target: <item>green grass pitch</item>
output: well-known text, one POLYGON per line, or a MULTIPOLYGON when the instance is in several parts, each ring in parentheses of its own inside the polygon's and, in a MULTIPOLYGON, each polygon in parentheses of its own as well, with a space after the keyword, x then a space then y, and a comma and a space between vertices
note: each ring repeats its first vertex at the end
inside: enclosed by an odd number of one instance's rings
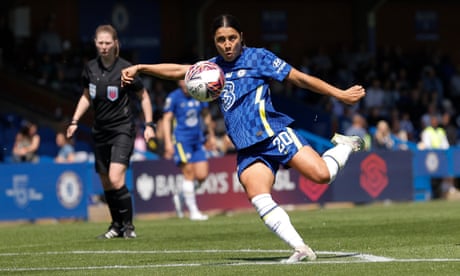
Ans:
POLYGON ((138 238, 130 240, 119 239, 98 241, 95 237, 106 229, 108 223, 80 221, 50 224, 0 224, 0 275, 223 275, 460 275, 460 201, 431 201, 431 202, 381 203, 362 205, 351 208, 321 208, 310 210, 294 210, 289 212, 293 223, 309 245, 317 252, 319 257, 316 261, 287 265, 279 262, 291 254, 291 250, 264 226, 254 211, 212 216, 208 221, 199 222, 176 218, 139 219, 135 221, 138 238))

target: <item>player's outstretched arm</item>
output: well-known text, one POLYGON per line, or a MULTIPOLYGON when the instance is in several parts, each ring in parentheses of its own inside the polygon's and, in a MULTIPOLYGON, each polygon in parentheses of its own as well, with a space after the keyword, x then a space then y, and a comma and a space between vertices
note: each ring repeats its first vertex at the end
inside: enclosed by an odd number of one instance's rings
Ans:
POLYGON ((122 70, 121 79, 122 83, 131 83, 136 75, 137 74, 141 73, 154 76, 155 77, 168 80, 176 80, 183 79, 187 70, 190 65, 186 65, 169 63, 162 63, 160 64, 139 64, 130 66, 122 70))
POLYGON ((287 80, 299 87, 304 88, 317 93, 334 97, 343 102, 347 104, 354 104, 358 101, 365 96, 365 89, 359 85, 355 85, 345 90, 340 89, 316 77, 301 72, 294 68, 293 67, 288 75, 287 80))

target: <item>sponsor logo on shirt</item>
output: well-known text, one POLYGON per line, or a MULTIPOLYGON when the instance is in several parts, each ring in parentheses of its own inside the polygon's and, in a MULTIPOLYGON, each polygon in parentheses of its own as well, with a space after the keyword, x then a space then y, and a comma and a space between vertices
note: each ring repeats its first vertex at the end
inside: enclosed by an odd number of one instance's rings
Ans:
POLYGON ((222 107, 224 111, 228 111, 232 106, 234 103, 236 99, 236 96, 234 90, 235 86, 233 82, 227 80, 225 84, 225 86, 222 92, 221 98, 222 102, 222 107))
POLYGON ((282 60, 278 58, 276 58, 273 62, 272 64, 274 68, 277 68, 276 72, 279 73, 283 70, 286 65, 286 63, 282 60))
POLYGON ((244 69, 242 69, 237 72, 237 76, 240 77, 240 78, 245 76, 246 74, 246 70, 244 69))

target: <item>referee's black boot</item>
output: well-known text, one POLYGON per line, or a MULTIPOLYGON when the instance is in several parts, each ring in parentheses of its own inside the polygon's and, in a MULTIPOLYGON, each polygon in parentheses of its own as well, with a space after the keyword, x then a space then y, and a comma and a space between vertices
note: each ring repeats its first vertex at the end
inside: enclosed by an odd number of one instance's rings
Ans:
POLYGON ((122 227, 123 237, 126 239, 136 238, 137 236, 134 230, 136 230, 135 229, 134 225, 130 224, 125 224, 123 228, 122 227))

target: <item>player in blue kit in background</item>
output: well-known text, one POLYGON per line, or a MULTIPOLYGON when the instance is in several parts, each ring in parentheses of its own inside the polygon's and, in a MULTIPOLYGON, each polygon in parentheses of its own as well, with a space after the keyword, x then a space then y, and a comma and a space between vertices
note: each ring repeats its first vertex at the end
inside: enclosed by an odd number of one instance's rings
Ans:
MULTIPOLYGON (((356 136, 344 136, 336 133, 331 140, 335 145, 320 156, 305 139, 288 126, 294 121, 288 115, 275 111, 270 96, 270 84, 272 80, 289 82, 297 86, 317 93, 335 98, 346 104, 354 104, 365 96, 365 89, 358 84, 344 90, 333 86, 313 76, 301 72, 264 48, 246 47, 243 42, 243 32, 236 18, 229 14, 217 16, 212 25, 213 41, 219 56, 209 59, 217 64, 225 71, 226 85, 218 100, 224 118, 227 131, 237 151, 237 168, 239 179, 245 190, 247 196, 266 226, 295 251, 284 263, 295 263, 305 259, 311 261, 316 259, 316 254, 304 241, 292 224, 288 214, 272 199, 271 192, 279 165, 295 169, 305 177, 317 183, 327 184, 333 182, 340 169, 344 167, 350 154, 363 149, 364 143, 362 139, 356 136)), ((122 70, 122 83, 130 83, 137 73, 144 73, 165 79, 182 79, 190 65, 165 63, 161 64, 138 64, 122 70)))
POLYGON ((183 182, 179 184, 173 198, 174 205, 178 216, 183 218, 183 208, 184 202, 189 211, 189 218, 192 220, 207 220, 208 216, 201 213, 196 203, 195 188, 199 187, 206 179, 209 172, 209 168, 204 144, 208 138, 211 145, 215 144, 214 130, 212 124, 212 119, 208 109, 208 103, 199 101, 191 97, 186 90, 184 80, 178 80, 178 88, 171 92, 166 99, 164 110, 163 118, 165 153, 165 158, 168 159, 174 158, 174 162, 181 170, 183 174, 183 182), (173 132, 170 130, 173 126, 173 132))

